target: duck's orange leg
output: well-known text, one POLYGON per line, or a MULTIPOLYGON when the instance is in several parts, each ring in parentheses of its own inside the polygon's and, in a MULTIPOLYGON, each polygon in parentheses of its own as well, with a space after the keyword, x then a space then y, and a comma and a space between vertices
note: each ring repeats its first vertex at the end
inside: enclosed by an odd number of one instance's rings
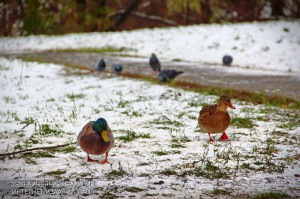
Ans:
POLYGON ((226 135, 225 130, 219 139, 220 141, 227 140, 230 138, 226 135))
POLYGON ((214 141, 211 137, 210 133, 208 133, 210 140, 210 142, 213 142, 214 141))
POLYGON ((105 157, 105 159, 100 163, 103 164, 107 164, 105 163, 111 164, 108 160, 108 152, 106 152, 105 157))
POLYGON ((97 160, 94 160, 90 158, 89 154, 87 154, 87 162, 97 162, 97 160))

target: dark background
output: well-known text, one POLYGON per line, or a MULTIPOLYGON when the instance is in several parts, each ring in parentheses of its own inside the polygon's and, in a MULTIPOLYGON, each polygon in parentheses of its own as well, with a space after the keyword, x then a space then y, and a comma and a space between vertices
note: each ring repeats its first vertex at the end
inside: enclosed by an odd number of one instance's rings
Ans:
POLYGON ((198 0, 0 0, 0 36, 15 36, 37 34, 62 34, 78 32, 90 32, 109 31, 130 30, 135 29, 196 24, 203 23, 216 23, 233 22, 256 21, 284 19, 294 19, 300 17, 300 0, 198 0))

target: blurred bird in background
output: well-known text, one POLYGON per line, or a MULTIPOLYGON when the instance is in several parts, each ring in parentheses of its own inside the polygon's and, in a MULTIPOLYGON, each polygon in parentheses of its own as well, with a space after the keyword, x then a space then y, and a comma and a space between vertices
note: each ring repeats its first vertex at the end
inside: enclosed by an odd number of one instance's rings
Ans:
POLYGON ((158 80, 161 82, 168 82, 172 80, 179 75, 183 73, 183 71, 178 71, 170 69, 164 69, 159 73, 158 78, 158 80))

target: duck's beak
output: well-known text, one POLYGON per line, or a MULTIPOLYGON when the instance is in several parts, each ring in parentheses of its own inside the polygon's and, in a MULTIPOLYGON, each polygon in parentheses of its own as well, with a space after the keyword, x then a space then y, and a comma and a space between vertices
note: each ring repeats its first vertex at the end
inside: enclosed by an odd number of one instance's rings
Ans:
POLYGON ((230 103, 227 105, 232 109, 236 109, 236 107, 235 107, 230 103))
POLYGON ((102 135, 102 137, 105 142, 106 142, 110 141, 108 136, 108 132, 105 130, 101 133, 102 135))

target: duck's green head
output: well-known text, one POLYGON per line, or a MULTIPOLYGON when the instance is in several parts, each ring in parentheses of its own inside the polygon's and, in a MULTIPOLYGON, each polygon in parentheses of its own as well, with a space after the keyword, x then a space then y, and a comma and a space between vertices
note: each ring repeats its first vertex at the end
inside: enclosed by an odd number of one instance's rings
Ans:
POLYGON ((109 140, 109 138, 107 134, 108 126, 107 122, 104 118, 100 118, 95 121, 94 122, 92 126, 92 129, 96 132, 102 137, 105 142, 108 142, 109 140))

